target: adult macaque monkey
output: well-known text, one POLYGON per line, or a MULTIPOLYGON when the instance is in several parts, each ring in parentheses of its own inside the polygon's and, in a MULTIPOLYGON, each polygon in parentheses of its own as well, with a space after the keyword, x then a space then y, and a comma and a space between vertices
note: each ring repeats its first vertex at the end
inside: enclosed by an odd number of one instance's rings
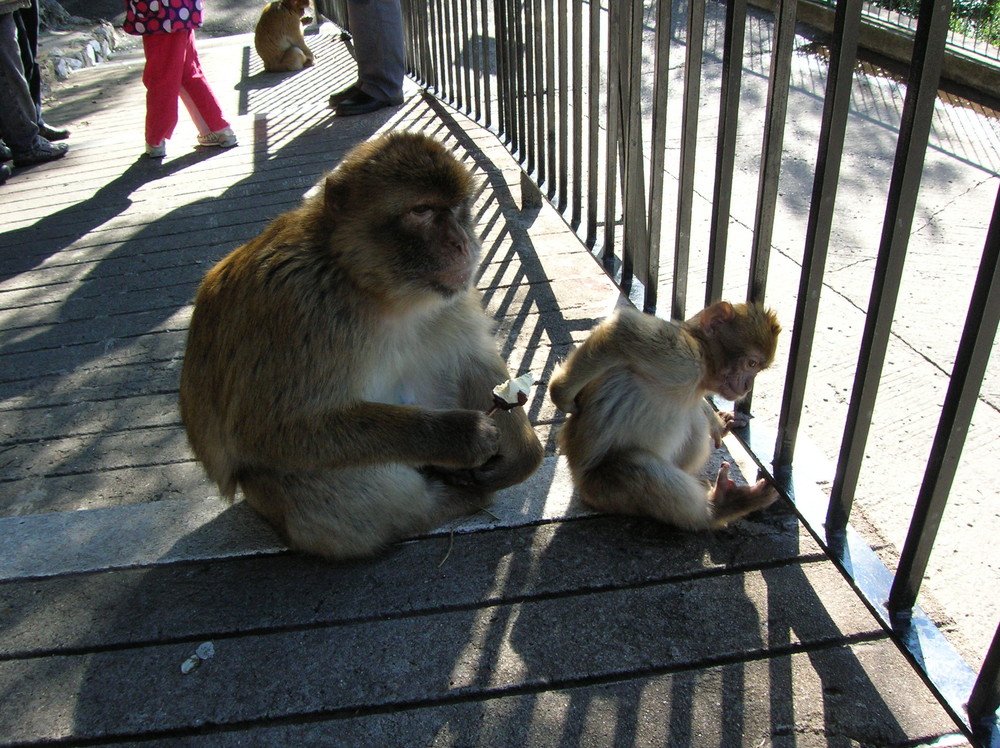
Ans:
POLYGON ((607 512, 649 516, 689 530, 721 526, 744 514, 771 504, 778 494, 763 480, 752 486, 737 486, 729 477, 729 465, 724 462, 712 487, 695 478, 707 462, 712 440, 717 447, 734 417, 717 415, 703 398, 711 391, 733 401, 748 393, 755 375, 773 361, 780 327, 773 312, 761 306, 718 302, 685 322, 670 322, 630 309, 621 309, 594 328, 587 340, 559 367, 550 381, 550 395, 557 408, 569 414, 557 437, 583 501, 590 506, 607 512))
POLYGON ((485 415, 493 403, 492 388, 510 378, 473 285, 480 249, 470 218, 474 188, 472 176, 441 144, 421 134, 397 132, 357 146, 300 206, 276 218, 260 236, 232 252, 207 273, 195 300, 181 380, 181 412, 193 451, 224 496, 233 497, 239 485, 247 501, 298 549, 334 558, 362 557, 401 537, 422 531, 489 503, 493 491, 522 481, 538 468, 543 450, 522 408, 485 415))
POLYGON ((255 28, 255 48, 264 63, 265 71, 274 72, 298 71, 314 64, 315 56, 305 42, 302 28, 303 18, 310 0, 274 0, 265 6, 255 28))

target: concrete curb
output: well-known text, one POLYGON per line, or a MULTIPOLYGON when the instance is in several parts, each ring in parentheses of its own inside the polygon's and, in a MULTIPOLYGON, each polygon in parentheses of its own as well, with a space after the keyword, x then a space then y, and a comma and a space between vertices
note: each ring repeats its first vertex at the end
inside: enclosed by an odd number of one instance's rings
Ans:
MULTIPOLYGON (((198 500, 170 500, 129 506, 0 518, 0 536, 6 540, 0 550, 0 581, 172 563, 272 554, 288 551, 287 546, 248 505, 215 497, 198 500)), ((522 526, 590 513, 574 494, 568 468, 563 458, 549 457, 527 482, 498 493, 490 509, 455 521, 427 534, 467 533, 489 528, 522 526)))

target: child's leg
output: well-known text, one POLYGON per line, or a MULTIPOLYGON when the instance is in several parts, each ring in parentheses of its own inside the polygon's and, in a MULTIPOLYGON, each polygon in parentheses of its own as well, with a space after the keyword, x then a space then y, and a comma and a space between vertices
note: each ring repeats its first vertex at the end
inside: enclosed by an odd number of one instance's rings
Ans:
POLYGON ((229 122, 224 117, 220 106, 202 70, 194 39, 194 33, 189 31, 184 50, 184 58, 180 94, 181 98, 188 110, 200 134, 204 135, 221 130, 229 126, 229 122))
POLYGON ((143 45, 146 61, 143 73, 143 82, 147 90, 145 136, 148 145, 158 145, 171 136, 178 121, 178 98, 181 87, 184 47, 180 32, 142 35, 143 45))

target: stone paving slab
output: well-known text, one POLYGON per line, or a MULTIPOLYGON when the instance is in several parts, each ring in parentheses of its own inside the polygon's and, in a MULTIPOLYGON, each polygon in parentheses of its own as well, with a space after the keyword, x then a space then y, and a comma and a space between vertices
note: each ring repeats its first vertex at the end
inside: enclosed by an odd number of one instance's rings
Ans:
MULTIPOLYGON (((780 564, 788 568, 802 561, 815 565, 823 560, 807 540, 802 551, 792 522, 755 522, 748 532, 729 531, 713 535, 685 534, 653 523, 581 515, 572 521, 510 527, 497 523, 476 533, 440 534, 396 545, 374 561, 334 565, 296 554, 259 552, 241 557, 195 556, 188 562, 179 562, 198 537, 179 543, 171 561, 107 573, 83 573, 9 580, 0 587, 1 603, 15 613, 5 633, 0 654, 5 659, 21 659, 129 647, 313 627, 363 623, 372 619, 408 616, 522 600, 671 583, 755 571, 780 564), (578 552, 586 544, 592 553, 578 552)), ((192 533, 207 538, 218 531, 215 522, 192 533)))
POLYGON ((305 722, 274 720, 269 725, 203 726, 190 736, 157 738, 156 744, 165 748, 319 746, 387 745, 456 745, 480 748, 515 748, 559 745, 602 746, 612 745, 758 748, 764 744, 824 748, 832 744, 856 745, 861 735, 882 746, 906 744, 914 734, 922 744, 961 745, 961 741, 934 742, 941 726, 933 720, 934 704, 908 695, 921 687, 909 671, 884 665, 892 659, 891 644, 877 642, 830 648, 764 660, 723 664, 701 670, 676 672, 634 679, 610 678, 605 682, 517 692, 500 692, 478 699, 455 699, 439 705, 410 704, 385 712, 377 709, 359 710, 360 715, 330 715, 305 722), (898 728, 889 714, 903 712, 915 729, 909 734, 898 728), (775 675, 792 689, 775 684, 775 675))
MULTIPOLYGON (((179 669, 197 642, 175 639, 168 620, 156 619, 140 645, 62 653, 56 648, 41 656, 0 661, 0 685, 9 703, 0 716, 0 733, 15 741, 168 733, 202 723, 223 724, 321 712, 343 712, 379 703, 385 708, 416 702, 441 700, 492 691, 540 687, 690 667, 833 643, 849 639, 879 638, 883 634, 835 570, 825 561, 706 576, 660 584, 625 585, 615 574, 613 589, 582 589, 586 574, 569 577, 565 590, 505 600, 508 578, 502 558, 498 566, 460 578, 479 588, 486 599, 465 605, 448 583, 428 600, 430 609, 399 615, 387 612, 400 598, 380 575, 370 579, 357 622, 281 627, 236 633, 232 626, 212 637, 216 655, 190 676, 179 669), (784 644, 777 648, 771 630, 780 631, 784 644), (230 698, 235 684, 241 698, 230 698), (266 688, 245 688, 263 682, 266 688)), ((115 629, 115 608, 128 620, 133 606, 145 604, 145 587, 155 586, 155 571, 136 591, 135 599, 112 599, 98 625, 115 629)), ((244 612, 258 628, 273 603, 283 608, 282 599, 259 597, 244 612)), ((476 548, 490 556, 489 544, 499 540, 507 550, 506 534, 475 537, 476 548)), ((420 566, 406 564, 407 584, 427 583, 420 566)), ((561 551, 554 537, 544 554, 576 553, 580 543, 570 543, 561 551)), ((544 555, 531 573, 550 576, 544 555)), ((388 573, 400 574, 398 563, 388 573)))

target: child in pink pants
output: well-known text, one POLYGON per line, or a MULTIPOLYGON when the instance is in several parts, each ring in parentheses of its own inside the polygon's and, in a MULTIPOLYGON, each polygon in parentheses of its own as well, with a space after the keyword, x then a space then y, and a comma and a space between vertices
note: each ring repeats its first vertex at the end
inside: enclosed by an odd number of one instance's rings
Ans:
POLYGON ((199 131, 198 140, 200 145, 228 148, 237 145, 237 139, 230 126, 202 71, 194 39, 194 30, 202 25, 202 0, 125 0, 126 16, 123 28, 127 33, 142 36, 146 62, 142 80, 147 90, 145 131, 146 155, 157 159, 165 155, 165 140, 172 135, 178 120, 178 99, 183 101, 199 131))

